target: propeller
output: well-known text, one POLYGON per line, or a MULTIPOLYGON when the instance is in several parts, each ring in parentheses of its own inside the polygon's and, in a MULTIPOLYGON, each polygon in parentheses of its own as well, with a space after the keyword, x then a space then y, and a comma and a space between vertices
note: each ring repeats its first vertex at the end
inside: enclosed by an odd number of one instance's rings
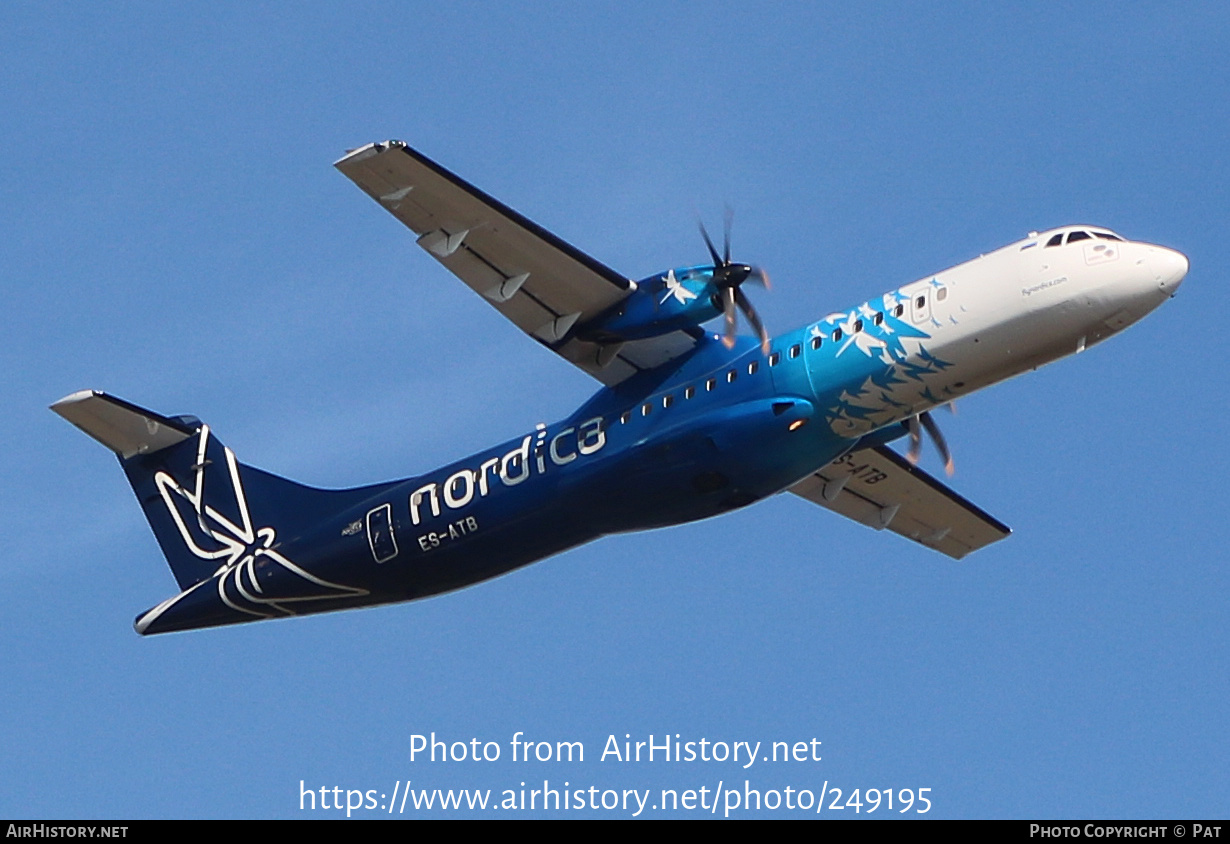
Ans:
POLYGON ((929 411, 908 418, 906 425, 910 435, 910 446, 906 456, 911 465, 916 465, 919 461, 921 453, 922 430, 926 431, 944 460, 946 474, 950 477, 954 474, 955 468, 953 459, 945 439, 931 415, 929 411))
POLYGON ((767 355, 769 351, 769 336, 755 309, 741 289, 741 285, 749 280, 767 289, 770 285, 768 275, 761 268, 745 264, 733 263, 730 259, 731 230, 733 214, 727 207, 724 219, 724 247, 720 255, 701 220, 699 227, 713 262, 713 280, 719 291, 725 320, 725 332, 722 343, 728 348, 733 348, 735 342, 736 322, 736 309, 742 311, 749 324, 759 337, 762 350, 767 355))

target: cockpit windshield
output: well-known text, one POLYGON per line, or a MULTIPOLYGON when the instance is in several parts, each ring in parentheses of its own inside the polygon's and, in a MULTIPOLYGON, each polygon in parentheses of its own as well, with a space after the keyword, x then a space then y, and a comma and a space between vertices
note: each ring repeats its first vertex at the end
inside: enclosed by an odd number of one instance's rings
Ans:
POLYGON ((1074 229, 1058 232, 1051 236, 1046 243, 1046 247, 1055 247, 1095 238, 1114 241, 1125 242, 1123 238, 1112 232, 1104 230, 1082 229, 1074 229))

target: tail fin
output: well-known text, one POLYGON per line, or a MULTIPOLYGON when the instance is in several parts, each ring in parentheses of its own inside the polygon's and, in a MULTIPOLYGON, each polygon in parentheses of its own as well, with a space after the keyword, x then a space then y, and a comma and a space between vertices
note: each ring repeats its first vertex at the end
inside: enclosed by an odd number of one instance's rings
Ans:
POLYGON ((208 426, 191 416, 165 417, 97 391, 81 391, 54 403, 51 409, 116 453, 181 590, 186 590, 251 554, 254 547, 284 546, 338 512, 377 494, 385 485, 333 491, 311 488, 238 462, 233 452, 214 437, 208 426))

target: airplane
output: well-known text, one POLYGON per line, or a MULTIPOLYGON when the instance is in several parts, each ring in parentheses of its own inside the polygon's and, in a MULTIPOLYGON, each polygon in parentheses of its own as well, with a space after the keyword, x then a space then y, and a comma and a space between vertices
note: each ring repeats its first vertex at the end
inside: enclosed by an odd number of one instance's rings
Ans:
POLYGON ((633 281, 572 246, 398 140, 352 149, 334 166, 417 235, 418 244, 531 338, 600 381, 601 388, 570 416, 423 475, 351 489, 315 489, 246 465, 194 415, 164 416, 95 390, 77 391, 50 408, 116 453, 181 590, 135 618, 137 633, 152 634, 413 600, 477 583, 603 536, 706 519, 785 492, 958 559, 1007 536, 1010 528, 916 466, 924 432, 934 441, 951 475, 952 457, 930 412, 969 393, 1085 349, 1128 327, 1174 295, 1190 267, 1184 254, 1090 225, 1072 225, 1041 232, 770 339, 742 285, 769 283, 761 268, 731 261, 729 215, 721 253, 701 225, 710 261, 633 281), (737 334, 737 313, 742 312, 756 337, 737 334), (905 436, 911 442, 904 458, 887 443, 905 436), (701 327, 722 315, 723 334, 701 327))

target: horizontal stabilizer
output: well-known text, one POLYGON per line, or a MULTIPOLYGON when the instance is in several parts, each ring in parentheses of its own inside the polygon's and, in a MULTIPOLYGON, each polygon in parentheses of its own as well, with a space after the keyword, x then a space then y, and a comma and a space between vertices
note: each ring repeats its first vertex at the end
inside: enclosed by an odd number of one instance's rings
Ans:
POLYGON ((141 454, 151 453, 180 443, 194 433, 196 427, 179 420, 168 418, 98 391, 84 390, 68 396, 52 404, 50 409, 125 459, 141 454))

